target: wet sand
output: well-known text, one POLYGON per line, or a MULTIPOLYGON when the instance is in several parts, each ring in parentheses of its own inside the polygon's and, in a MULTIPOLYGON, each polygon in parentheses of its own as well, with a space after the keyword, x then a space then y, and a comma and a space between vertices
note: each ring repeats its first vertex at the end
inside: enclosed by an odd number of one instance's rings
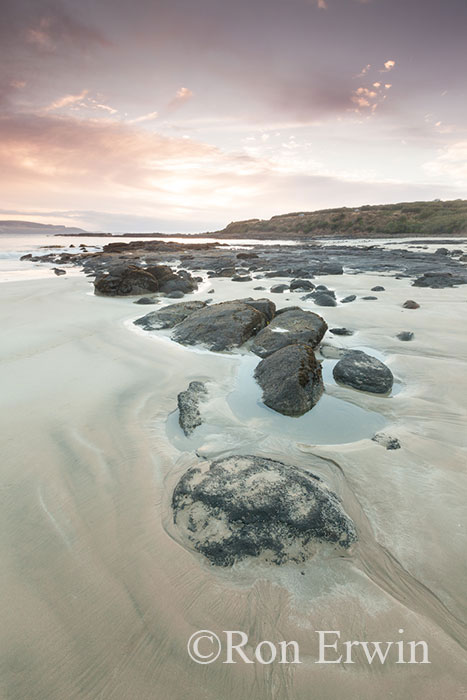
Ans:
MULTIPOLYGON (((270 295, 277 304, 297 303, 323 314, 329 325, 359 329, 353 338, 325 338, 336 344, 368 346, 382 353, 403 389, 388 399, 358 393, 332 384, 327 393, 383 415, 387 423, 384 431, 402 441, 401 450, 388 451, 367 438, 350 443, 329 445, 291 441, 286 432, 271 434, 232 415, 226 396, 233 390, 240 360, 236 356, 197 352, 130 328, 130 321, 157 307, 138 307, 130 299, 95 298, 84 276, 5 283, 2 287, 0 318, 3 335, 0 370, 2 428, 0 548, 2 560, 1 698, 12 700, 116 699, 273 700, 415 699, 464 698, 467 685, 467 604, 465 598, 467 535, 466 501, 467 335, 465 289, 413 289, 408 281, 364 275, 322 277, 319 281, 343 292, 365 294, 378 282, 387 287, 377 300, 323 309, 299 302, 299 294, 270 295), (178 449, 167 427, 167 417, 176 407, 176 396, 192 379, 209 379, 215 391, 209 409, 219 432, 206 434, 196 447, 203 456, 250 451, 313 469, 340 495, 361 539, 349 556, 324 549, 305 565, 268 568, 251 562, 218 571, 181 546, 171 524, 170 491, 183 471, 198 460, 193 452, 178 449), (185 650, 188 637, 198 629, 245 631, 253 642, 297 640, 302 665, 196 665, 185 650), (342 640, 425 640, 429 647, 430 665, 369 664, 358 656, 354 665, 317 665, 317 630, 341 630, 342 640), (415 331, 415 340, 405 344, 393 337, 401 330, 415 331), (409 297, 422 304, 416 312, 400 308, 409 297)), ((259 282, 237 284, 216 279, 214 301, 265 294, 251 291, 259 282)), ((208 298, 206 286, 192 298, 208 298)))

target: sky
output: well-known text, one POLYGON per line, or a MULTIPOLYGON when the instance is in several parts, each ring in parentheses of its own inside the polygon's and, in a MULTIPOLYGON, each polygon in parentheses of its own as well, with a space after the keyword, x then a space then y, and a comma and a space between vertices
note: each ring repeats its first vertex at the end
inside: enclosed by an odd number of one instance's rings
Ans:
POLYGON ((184 232, 216 230, 233 221, 322 208, 419 200, 467 198, 467 4, 465 0, 108 0, 3 0, 0 30, 0 217, 76 226, 95 231, 184 232))

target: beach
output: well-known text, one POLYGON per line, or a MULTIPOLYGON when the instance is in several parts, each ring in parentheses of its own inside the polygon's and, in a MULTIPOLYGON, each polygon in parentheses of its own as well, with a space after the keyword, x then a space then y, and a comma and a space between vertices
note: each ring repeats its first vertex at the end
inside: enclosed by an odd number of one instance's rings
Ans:
POLYGON ((249 414, 248 393, 237 388, 248 351, 214 352, 178 344, 165 333, 147 333, 132 325, 146 310, 133 304, 135 297, 96 297, 89 279, 74 271, 65 275, 11 280, 1 284, 0 321, 3 331, 0 360, 3 446, 1 463, 2 641, 2 698, 43 700, 184 698, 222 700, 374 699, 377 682, 378 696, 404 699, 464 698, 467 683, 465 582, 467 578, 466 462, 467 378, 467 287, 412 289, 411 279, 371 273, 319 276, 319 283, 333 287, 338 295, 357 294, 357 302, 321 310, 289 293, 255 292, 256 280, 239 283, 206 277, 189 299, 206 300, 214 287, 214 303, 251 296, 272 298, 279 307, 296 303, 323 315, 329 325, 356 329, 350 338, 325 337, 333 345, 372 349, 394 373, 396 390, 387 398, 356 391, 325 380, 326 395, 348 410, 340 424, 333 412, 338 404, 330 402, 325 441, 301 427, 298 432, 265 413, 249 414), (360 537, 349 553, 325 547, 301 565, 266 566, 249 558, 227 568, 211 566, 201 555, 184 547, 173 523, 171 499, 175 483, 188 467, 229 454, 254 454, 313 470, 339 495, 360 537), (298 641, 301 665, 197 664, 188 657, 187 640, 196 630, 243 630, 251 640, 298 641), (316 664, 316 630, 339 630, 345 640, 426 640, 430 664, 370 664, 356 654, 354 664, 316 664), (211 390, 203 427, 187 440, 176 423, 177 395, 193 380, 205 381, 211 390), (370 439, 378 428, 399 440, 402 448, 389 451, 370 439), (360 300, 378 283, 386 289, 375 302, 360 300), (362 410, 361 421, 345 433, 353 408, 362 410), (399 331, 413 331, 415 340, 406 344, 395 337, 399 331), (404 300, 415 298, 420 309, 403 309, 404 300))

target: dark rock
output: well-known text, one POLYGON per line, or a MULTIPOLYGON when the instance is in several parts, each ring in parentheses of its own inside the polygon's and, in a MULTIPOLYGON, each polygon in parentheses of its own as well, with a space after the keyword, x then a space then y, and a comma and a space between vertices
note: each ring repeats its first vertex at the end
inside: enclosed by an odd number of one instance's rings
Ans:
POLYGON ((420 308, 420 305, 416 302, 412 300, 408 300, 404 302, 403 307, 403 308, 410 309, 416 309, 420 308))
POLYGON ((205 307, 206 302, 202 301, 190 301, 177 304, 173 304, 166 306, 159 310, 151 312, 140 318, 134 321, 135 325, 143 327, 146 330, 155 330, 171 328, 185 319, 191 314, 205 307))
MULTIPOLYGON (((330 307, 334 307, 338 305, 334 297, 329 294, 325 292, 316 293, 311 297, 316 305, 321 306, 330 307)), ((308 295, 307 299, 310 296, 308 295)))
POLYGON ((229 566, 248 557, 261 557, 263 561, 279 565, 288 562, 301 563, 314 554, 320 542, 330 542, 347 550, 357 539, 355 526, 344 510, 336 494, 330 490, 310 471, 276 461, 253 456, 231 456, 190 469, 181 477, 174 490, 172 498, 173 519, 185 543, 203 555, 214 565, 229 566))
POLYGON ((230 301, 212 305, 194 312, 176 326, 173 337, 178 342, 185 345, 203 344, 213 351, 221 351, 230 349, 241 345, 265 326, 267 321, 263 313, 245 303, 237 301, 230 301))
POLYGON ((257 299, 247 298, 236 300, 241 302, 253 307, 259 311, 264 314, 268 322, 272 321, 276 312, 276 308, 275 303, 266 298, 257 299))
POLYGON ((394 438, 384 433, 376 433, 371 439, 375 442, 383 446, 388 450, 400 449, 401 447, 400 441, 396 438, 394 438))
POLYGON ((352 294, 347 296, 341 300, 341 303, 348 303, 352 302, 356 300, 356 295, 352 294))
POLYGON ((340 263, 328 262, 322 262, 318 268, 317 273, 321 275, 343 275, 343 268, 340 263))
POLYGON ((397 338, 402 341, 409 341, 413 340, 414 336, 414 332, 404 331, 397 334, 397 338))
POLYGON ((147 297, 141 297, 141 298, 133 302, 133 303, 143 305, 152 305, 156 303, 155 299, 147 297))
POLYGON ((145 269, 132 265, 124 265, 112 268, 109 274, 101 273, 96 276, 94 283, 95 293, 100 295, 119 296, 142 294, 155 292, 159 291, 159 284, 156 278, 145 269))
POLYGON ((382 286, 378 285, 372 288, 371 287, 371 291, 376 292, 380 292, 385 291, 385 288, 382 286))
POLYGON ((286 310, 281 313, 277 312, 276 317, 262 330, 258 333, 254 340, 251 348, 253 352, 263 358, 290 344, 299 343, 315 347, 319 344, 327 329, 327 325, 322 317, 314 313, 299 308, 286 310))
POLYGON ((310 410, 318 401, 324 390, 320 363, 316 359, 312 347, 301 343, 297 343, 283 347, 265 358, 260 362, 255 371, 255 377, 263 392, 262 399, 265 405, 284 415, 299 416, 310 410))
POLYGON ((255 292, 256 291, 264 291, 265 289, 266 288, 262 286, 258 286, 253 288, 255 292))
POLYGON ((290 291, 310 291, 314 289, 315 285, 308 280, 300 279, 293 279, 290 284, 290 291))
POLYGON ((260 257, 255 253, 249 252, 239 252, 236 257, 239 259, 251 259, 260 257))
POLYGON ((368 355, 364 352, 356 350, 348 351, 338 362, 333 369, 333 374, 335 381, 358 390, 373 393, 382 394, 386 394, 391 390, 394 380, 392 372, 387 366, 377 359, 368 355))
POLYGON ((441 255, 446 256, 449 254, 449 250, 448 249, 444 247, 439 247, 441 248, 436 249, 435 254, 437 255, 441 255))
POLYGON ((175 298, 173 299, 183 298, 184 294, 182 291, 173 291, 166 294, 167 298, 175 298))
POLYGON ((66 275, 66 270, 65 270, 58 268, 52 268, 55 274, 55 275, 59 276, 66 275))
POLYGON ((231 279, 236 282, 247 282, 252 280, 252 278, 248 275, 243 275, 235 274, 231 279))
POLYGON ((333 328, 329 329, 330 333, 334 334, 335 335, 346 336, 350 336, 354 334, 354 331, 348 329, 343 327, 344 328, 333 328))
POLYGON ((271 294, 272 293, 283 293, 284 291, 289 289, 289 286, 286 284, 276 284, 278 285, 273 285, 270 289, 271 294))
POLYGON ((467 284, 467 276, 463 277, 459 275, 454 275, 449 272, 427 272, 423 275, 414 281, 412 286, 418 287, 445 288, 452 287, 461 284, 467 284))
POLYGON ((365 300, 377 300, 378 297, 374 296, 370 296, 372 295, 368 296, 363 296, 362 299, 365 300))
POLYGON ((206 399, 208 393, 204 383, 197 381, 193 381, 189 384, 188 389, 178 394, 177 400, 179 412, 179 424, 186 436, 191 435, 195 428, 203 423, 199 409, 199 403, 206 399))
POLYGON ((284 313, 291 311, 298 311, 302 312, 303 310, 301 307, 297 306, 287 306, 280 309, 276 309, 276 316, 278 316, 284 313))
POLYGON ((208 294, 213 294, 216 292, 214 291, 216 290, 212 289, 208 291, 208 294))

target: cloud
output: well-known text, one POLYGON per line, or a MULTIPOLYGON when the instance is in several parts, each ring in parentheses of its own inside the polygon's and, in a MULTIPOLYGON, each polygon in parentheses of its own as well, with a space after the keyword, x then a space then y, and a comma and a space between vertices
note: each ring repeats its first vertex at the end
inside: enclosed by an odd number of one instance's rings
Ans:
MULTIPOLYGON (((91 45, 109 46, 109 41, 98 31, 72 16, 61 2, 52 0, 35 4, 21 1, 17 4, 26 6, 25 17, 32 17, 29 25, 23 31, 26 41, 40 52, 45 53, 56 53, 59 48, 77 47, 82 50, 91 45)), ((18 12, 22 9, 18 6, 18 12)))
POLYGON ((188 101, 193 98, 194 94, 191 90, 185 87, 181 87, 177 92, 175 96, 171 99, 167 106, 167 110, 171 112, 179 108, 188 101))
POLYGON ((387 60, 384 64, 384 68, 381 70, 380 71, 381 73, 390 71, 395 67, 396 63, 394 60, 390 59, 391 60, 387 60))
POLYGON ((72 94, 66 95, 56 100, 50 104, 45 108, 45 112, 54 111, 80 102, 85 99, 89 91, 85 88, 81 93, 77 94, 72 94))
POLYGON ((432 176, 443 179, 443 181, 447 178, 454 186, 467 188, 467 140, 463 140, 452 144, 443 149, 436 158, 424 164, 423 169, 432 176))
POLYGON ((158 117, 158 113, 159 112, 155 111, 127 121, 130 124, 135 124, 153 120, 157 118, 158 117))

